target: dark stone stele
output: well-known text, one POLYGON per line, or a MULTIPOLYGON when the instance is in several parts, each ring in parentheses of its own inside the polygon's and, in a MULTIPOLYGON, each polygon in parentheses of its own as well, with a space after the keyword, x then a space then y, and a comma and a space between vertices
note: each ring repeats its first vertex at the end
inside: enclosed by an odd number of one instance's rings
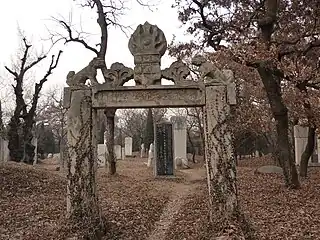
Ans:
POLYGON ((155 144, 156 150, 155 148, 156 160, 156 175, 159 176, 173 176, 174 174, 173 148, 172 150, 173 143, 173 137, 172 124, 170 123, 164 122, 166 123, 160 123, 156 124, 155 129, 155 144))

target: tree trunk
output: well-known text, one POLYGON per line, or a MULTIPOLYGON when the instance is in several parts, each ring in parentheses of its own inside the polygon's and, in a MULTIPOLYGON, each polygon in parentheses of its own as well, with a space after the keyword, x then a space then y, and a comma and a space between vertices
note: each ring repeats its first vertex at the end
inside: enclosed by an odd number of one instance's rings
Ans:
POLYGON ((115 109, 107 109, 106 108, 105 113, 107 119, 106 124, 107 137, 106 141, 107 151, 107 161, 109 165, 109 172, 112 176, 113 175, 116 173, 116 160, 114 152, 114 125, 115 109))
POLYGON ((316 127, 316 121, 315 116, 312 110, 311 104, 309 101, 308 91, 306 86, 307 82, 308 81, 304 81, 302 82, 297 84, 296 86, 304 96, 304 98, 303 105, 306 112, 306 114, 308 121, 309 126, 307 144, 305 149, 301 157, 300 162, 300 176, 303 177, 307 177, 308 165, 309 158, 312 156, 315 146, 315 133, 317 128, 316 127))
POLYGON ((313 153, 315 145, 315 136, 316 128, 312 127, 309 127, 308 134, 308 138, 306 147, 301 157, 300 166, 300 176, 303 177, 307 177, 307 173, 308 165, 309 160, 313 153))
POLYGON ((67 160, 68 170, 67 179, 68 177, 67 192, 67 203, 68 219, 82 230, 84 231, 85 239, 101 239, 101 236, 105 230, 104 222, 101 215, 101 211, 98 203, 98 199, 96 191, 96 176, 97 164, 96 141, 96 110, 91 110, 91 90, 75 90, 71 92, 71 102, 70 107, 68 110, 68 118, 67 122, 68 126, 68 130, 67 134, 68 140, 68 156, 67 160))
POLYGON ((22 161, 23 162, 28 164, 32 164, 34 160, 35 152, 34 154, 35 148, 35 146, 33 146, 32 141, 33 137, 34 139, 33 132, 34 120, 34 116, 31 115, 33 114, 29 112, 24 118, 23 131, 23 143, 24 153, 22 161))
POLYGON ((277 142, 276 157, 282 168, 286 185, 289 187, 296 189, 300 187, 300 185, 297 170, 294 161, 292 147, 290 144, 289 137, 288 114, 288 110, 283 101, 281 91, 280 83, 281 79, 277 77, 273 74, 271 63, 266 62, 262 62, 257 69, 264 85, 270 105, 273 116, 276 122, 277 138, 277 142))

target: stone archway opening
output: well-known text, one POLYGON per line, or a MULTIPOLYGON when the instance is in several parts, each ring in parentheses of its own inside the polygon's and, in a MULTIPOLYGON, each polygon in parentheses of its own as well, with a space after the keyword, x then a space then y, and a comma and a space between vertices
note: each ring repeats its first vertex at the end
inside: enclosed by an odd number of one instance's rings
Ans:
MULTIPOLYGON (((192 62, 198 69, 200 77, 199 81, 195 82, 187 79, 190 73, 188 66, 181 60, 173 62, 170 67, 162 70, 160 66, 160 61, 166 50, 167 44, 164 33, 156 25, 152 25, 147 22, 142 25, 139 25, 130 38, 128 47, 134 58, 134 69, 125 66, 120 62, 113 63, 109 69, 105 68, 104 61, 95 57, 87 67, 77 73, 69 73, 67 77, 68 86, 64 91, 64 104, 68 111, 68 193, 67 204, 69 216, 80 220, 84 216, 98 222, 101 217, 96 191, 95 181, 97 166, 97 111, 102 108, 105 112, 110 132, 107 142, 108 153, 114 160, 114 118, 116 109, 130 108, 189 107, 199 107, 204 108, 205 137, 205 156, 209 193, 209 200, 212 206, 214 192, 220 192, 218 200, 220 212, 226 215, 231 215, 236 211, 237 205, 235 166, 230 131, 227 124, 230 113, 230 105, 236 104, 235 86, 233 74, 230 70, 221 70, 201 56, 195 56, 192 62), (96 79, 96 69, 101 69, 105 82, 100 85, 96 79), (161 79, 167 79, 173 81, 175 85, 161 85, 161 79), (132 79, 136 82, 136 86, 124 86, 125 83, 132 79), (92 85, 86 87, 85 83, 89 79, 92 85)), ((159 127, 159 131, 164 133, 155 143, 156 152, 160 152, 158 141, 165 141, 167 131, 164 125, 159 127)), ((154 169, 159 170, 160 165, 154 169)))

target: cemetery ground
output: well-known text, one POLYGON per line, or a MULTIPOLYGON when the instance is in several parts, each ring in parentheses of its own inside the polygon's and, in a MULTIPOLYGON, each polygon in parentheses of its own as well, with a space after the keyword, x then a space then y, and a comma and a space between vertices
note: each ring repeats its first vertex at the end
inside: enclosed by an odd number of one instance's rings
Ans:
MULTIPOLYGON (((209 239, 208 232, 216 230, 217 226, 208 226, 207 190, 205 176, 205 170, 202 163, 197 164, 186 170, 178 170, 176 179, 155 179, 151 170, 145 166, 146 159, 133 158, 123 161, 118 161, 118 175, 109 177, 105 169, 99 167, 98 178, 98 192, 103 213, 107 220, 108 233, 105 239, 152 239, 156 240, 187 239, 209 239)), ((261 174, 255 173, 255 169, 271 161, 266 157, 239 161, 238 172, 239 199, 245 215, 249 217, 257 239, 320 239, 320 169, 311 167, 309 177, 302 181, 302 188, 298 190, 289 190, 284 187, 281 175, 273 174, 261 174)), ((45 160, 35 167, 10 162, 0 166, 0 239, 23 239, 27 240, 46 239, 66 239, 70 231, 64 223, 64 215, 66 211, 66 181, 61 172, 55 170, 58 163, 53 160, 45 160)))

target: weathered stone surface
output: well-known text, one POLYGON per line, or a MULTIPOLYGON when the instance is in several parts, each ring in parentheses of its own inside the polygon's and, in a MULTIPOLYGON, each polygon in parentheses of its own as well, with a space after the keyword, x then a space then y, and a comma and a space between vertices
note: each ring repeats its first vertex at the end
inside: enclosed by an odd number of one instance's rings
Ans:
POLYGON ((183 165, 187 166, 188 165, 187 156, 187 141, 186 118, 181 116, 172 116, 170 119, 173 125, 173 150, 175 162, 175 167, 183 165), (181 161, 181 165, 176 161, 181 161))
POLYGON ((132 156, 132 138, 130 137, 126 137, 125 140, 125 156, 132 156))
POLYGON ((174 169, 173 146, 173 137, 172 124, 170 123, 158 123, 155 127, 155 175, 158 176, 164 175, 167 176, 174 175, 174 169))
POLYGON ((172 80, 176 85, 180 85, 192 83, 192 81, 190 81, 186 80, 186 78, 189 74, 190 72, 188 67, 181 61, 176 61, 172 63, 170 67, 163 70, 162 71, 162 77, 169 80, 172 80))
POLYGON ((283 172, 282 168, 277 166, 269 165, 265 165, 267 166, 263 166, 256 169, 256 172, 261 173, 273 173, 282 174, 283 172))
MULTIPOLYGON (((294 139, 295 145, 294 143, 295 151, 295 157, 296 165, 300 165, 301 157, 304 151, 308 141, 308 127, 298 126, 300 125, 295 125, 294 128, 294 139)), ((309 164, 311 161, 311 157, 309 160, 309 164)))
POLYGON ((112 89, 108 88, 108 86, 99 85, 93 89, 94 93, 93 98, 93 107, 102 109, 107 107, 114 108, 141 108, 142 106, 147 107, 174 107, 197 106, 203 106, 205 103, 205 94, 204 90, 197 85, 187 86, 184 87, 171 85, 169 86, 151 86, 146 88, 141 86, 131 87, 124 87, 112 89))
POLYGON ((161 70, 160 68, 161 58, 164 54, 167 48, 167 42, 164 33, 155 25, 146 22, 142 25, 140 24, 130 38, 128 46, 131 53, 134 57, 135 68, 134 69, 134 79, 137 85, 141 84, 146 85, 160 84, 161 76, 161 70))
POLYGON ((152 142, 149 147, 148 155, 148 159, 147 166, 150 167, 151 167, 152 163, 153 165, 154 155, 154 146, 152 142))
POLYGON ((67 76, 67 80, 66 83, 70 86, 81 86, 85 85, 86 81, 90 79, 91 85, 94 85, 99 84, 96 78, 97 73, 97 69, 105 67, 105 60, 100 58, 95 57, 94 59, 89 62, 88 66, 87 66, 78 72, 76 74, 74 71, 70 71, 67 76))
POLYGON ((104 144, 98 144, 97 150, 98 164, 98 165, 104 167, 102 166, 106 166, 106 145, 104 144))
POLYGON ((111 65, 110 69, 104 69, 102 72, 106 83, 110 83, 110 86, 113 87, 123 86, 126 82, 133 78, 134 73, 132 69, 123 65, 122 63, 116 62, 111 65))
POLYGON ((121 145, 114 145, 114 153, 117 160, 123 159, 122 158, 122 151, 121 153, 122 149, 121 145))
POLYGON ((0 164, 1 162, 3 163, 8 161, 9 160, 9 156, 8 141, 1 138, 0 139, 0 164))
POLYGON ((68 152, 67 157, 68 173, 67 196, 67 204, 68 216, 78 220, 85 216, 91 221, 96 221, 101 215, 97 197, 95 184, 96 172, 96 164, 95 160, 97 159, 96 144, 96 126, 93 122, 97 121, 96 115, 96 110, 92 110, 91 93, 90 89, 85 88, 82 90, 77 90, 72 92, 71 97, 71 103, 67 113, 67 141, 68 152))

